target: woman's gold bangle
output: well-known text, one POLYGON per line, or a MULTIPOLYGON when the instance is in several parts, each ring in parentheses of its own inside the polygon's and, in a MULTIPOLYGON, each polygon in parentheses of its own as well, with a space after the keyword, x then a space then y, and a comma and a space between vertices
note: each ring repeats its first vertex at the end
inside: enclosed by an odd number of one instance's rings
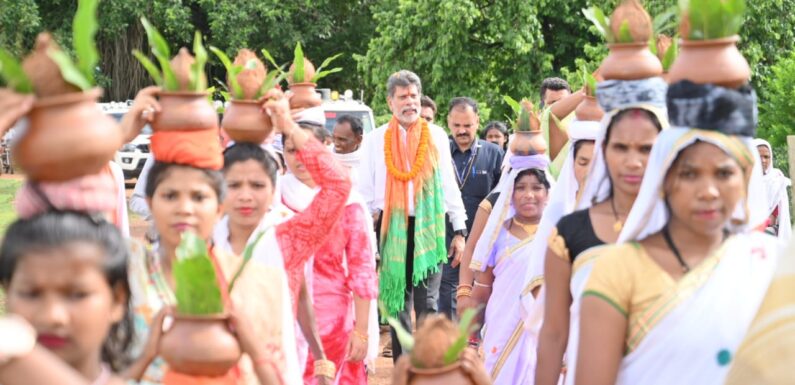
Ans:
POLYGON ((472 288, 470 287, 459 287, 456 294, 456 298, 463 297, 471 297, 472 293, 472 288))
POLYGON ((327 360, 316 360, 314 363, 314 376, 320 376, 332 379, 336 378, 336 367, 333 361, 327 360))
POLYGON ((354 329, 353 332, 354 336, 364 342, 368 342, 368 338, 369 339, 367 334, 359 332, 359 331, 354 329))

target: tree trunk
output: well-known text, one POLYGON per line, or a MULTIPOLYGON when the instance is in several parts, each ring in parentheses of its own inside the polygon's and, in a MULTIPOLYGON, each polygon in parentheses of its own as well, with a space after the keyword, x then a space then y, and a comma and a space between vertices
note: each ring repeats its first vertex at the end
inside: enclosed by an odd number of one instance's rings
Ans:
POLYGON ((145 70, 132 54, 133 49, 137 49, 143 52, 147 52, 147 47, 145 43, 145 33, 141 24, 133 21, 128 26, 125 32, 117 36, 102 39, 98 42, 100 53, 102 59, 101 64, 102 73, 112 81, 105 91, 103 101, 124 101, 134 98, 138 90, 153 83, 145 70))

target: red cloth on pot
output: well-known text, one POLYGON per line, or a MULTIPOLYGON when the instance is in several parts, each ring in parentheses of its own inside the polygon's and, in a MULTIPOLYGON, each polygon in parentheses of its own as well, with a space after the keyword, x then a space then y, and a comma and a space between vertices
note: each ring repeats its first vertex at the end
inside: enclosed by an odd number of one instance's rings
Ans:
POLYGON ((219 133, 218 129, 206 129, 204 130, 178 131, 157 131, 150 138, 150 147, 156 161, 185 165, 205 169, 220 170, 223 165, 223 156, 219 133))

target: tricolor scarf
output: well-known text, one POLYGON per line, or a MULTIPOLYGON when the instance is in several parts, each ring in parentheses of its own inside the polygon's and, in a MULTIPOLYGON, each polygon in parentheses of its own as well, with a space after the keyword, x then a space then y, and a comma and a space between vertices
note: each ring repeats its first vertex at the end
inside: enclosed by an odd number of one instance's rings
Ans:
POLYGON ((385 160, 387 167, 384 210, 380 232, 381 267, 379 277, 380 298, 389 314, 396 314, 404 309, 404 294, 406 287, 406 268, 408 236, 414 236, 413 274, 412 279, 414 285, 418 285, 430 274, 438 271, 439 265, 447 259, 445 240, 445 213, 441 174, 439 168, 439 155, 432 138, 427 122, 421 118, 406 130, 406 139, 404 143, 398 121, 393 117, 385 134, 385 160), (413 182, 415 223, 414 234, 407 234, 409 211, 409 181, 413 182), (407 174, 413 174, 408 178, 400 178, 398 174, 403 173, 402 169, 414 166, 417 157, 425 157, 418 170, 410 170, 407 174), (425 153, 418 151, 424 142, 425 153))

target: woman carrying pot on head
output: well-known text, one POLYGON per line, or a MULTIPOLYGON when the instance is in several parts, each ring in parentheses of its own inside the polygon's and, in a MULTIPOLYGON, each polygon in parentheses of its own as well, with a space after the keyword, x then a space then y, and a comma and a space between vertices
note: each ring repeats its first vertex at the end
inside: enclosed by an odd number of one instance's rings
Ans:
POLYGON ((531 261, 529 253, 542 212, 547 201, 550 184, 546 171, 550 159, 544 154, 525 156, 513 156, 510 161, 511 171, 500 183, 497 189, 500 194, 476 247, 470 266, 476 271, 472 298, 485 298, 486 307, 484 325, 485 332, 482 346, 486 355, 485 364, 494 384, 524 384, 531 378, 533 367, 529 364, 533 354, 525 348, 527 335, 521 313, 521 307, 517 299, 524 291, 536 294, 540 283, 534 287, 526 287, 517 275, 523 275, 531 261))
MULTIPOLYGON (((275 160, 258 144, 239 142, 224 150, 224 167, 223 171, 227 189, 224 204, 226 214, 215 227, 213 237, 215 247, 242 256, 247 246, 257 246, 260 233, 292 218, 294 214, 279 204, 273 204, 277 179, 278 167, 275 160)), ((301 283, 296 314, 300 330, 313 353, 321 361, 327 360, 324 348, 316 328, 315 315, 306 281, 301 283)), ((265 253, 254 257, 259 261, 275 267, 284 266, 284 262, 280 255, 275 253, 265 253)), ((283 333, 283 344, 295 350, 296 334, 290 329, 283 333)), ((284 305, 291 303, 285 274, 282 291, 284 305)), ((284 325, 292 323, 295 318, 290 310, 282 313, 284 325)), ((296 364, 301 374, 302 362, 299 354, 296 364)), ((257 253, 264 253, 266 248, 255 248, 257 253)), ((332 381, 325 377, 319 377, 320 381, 332 381)), ((247 298, 254 302, 258 298, 247 298)))
MULTIPOLYGON (((295 347, 285 341, 285 335, 294 329, 293 321, 286 325, 284 313, 294 314, 296 304, 285 304, 285 298, 297 299, 305 263, 315 251, 317 240, 324 238, 326 231, 339 217, 350 190, 350 183, 327 149, 296 127, 290 115, 288 102, 281 91, 271 90, 266 95, 264 108, 270 115, 274 126, 295 142, 297 154, 321 187, 321 191, 305 213, 265 229, 249 263, 238 279, 230 295, 232 303, 241 314, 241 318, 253 325, 254 334, 259 342, 254 356, 242 359, 239 366, 245 383, 253 384, 262 379, 262 369, 269 369, 276 382, 291 384, 300 383, 295 347), (273 262, 273 258, 283 258, 283 266, 273 262), (291 296, 284 296, 285 285, 291 296)), ((223 178, 219 170, 223 163, 217 133, 191 132, 180 137, 180 142, 169 146, 158 146, 153 139, 153 147, 157 162, 149 174, 146 193, 161 242, 155 253, 145 253, 139 249, 131 267, 131 282, 137 321, 145 329, 160 330, 160 323, 153 314, 174 303, 173 284, 170 268, 183 231, 193 231, 202 239, 211 239, 213 228, 223 213, 222 200, 223 178)), ((243 259, 219 248, 211 249, 227 281, 241 264, 243 259)), ((157 335, 145 347, 137 375, 142 377, 147 364, 157 356, 157 335)), ((146 380, 161 382, 163 367, 156 362, 146 373, 146 380)))
POLYGON ((581 299, 582 314, 576 384, 722 384, 738 347, 757 311, 770 283, 777 259, 775 238, 752 229, 765 221, 765 203, 761 174, 752 140, 756 125, 755 96, 750 86, 733 89, 684 81, 671 85, 668 94, 669 117, 674 127, 661 134, 650 156, 648 172, 619 241, 624 244, 609 246, 595 263, 581 299))
MULTIPOLYGON (((293 214, 277 205, 271 204, 274 197, 278 168, 275 160, 258 144, 239 142, 224 150, 224 165, 223 172, 226 188, 224 202, 225 216, 216 224, 213 234, 214 247, 236 255, 243 255, 247 247, 253 247, 258 244, 261 233, 291 218, 293 214)), ((257 261, 285 271, 281 279, 281 288, 275 292, 280 293, 283 310, 280 314, 282 325, 289 325, 297 318, 301 331, 308 335, 309 344, 324 360, 323 347, 315 329, 314 314, 305 281, 302 283, 298 300, 297 313, 294 317, 290 306, 292 302, 283 260, 279 254, 270 253, 256 256, 257 261)), ((282 334, 282 345, 291 351, 295 350, 296 334, 293 328, 285 328, 282 334)), ((300 373, 300 361, 291 355, 289 364, 299 368, 295 369, 300 373)), ((247 301, 259 301, 254 297, 246 297, 247 301)))
MULTIPOLYGON (((376 319, 371 319, 371 311, 375 310, 373 301, 377 296, 377 283, 374 252, 375 239, 369 215, 364 201, 356 192, 352 191, 339 222, 324 230, 329 234, 327 239, 316 252, 313 259, 311 273, 311 290, 317 322, 325 353, 337 368, 335 382, 342 384, 367 384, 367 377, 364 362, 371 344, 378 339, 377 329, 370 322, 378 323, 376 319)), ((318 192, 318 185, 303 163, 296 155, 296 146, 290 137, 284 141, 284 153, 288 172, 280 182, 281 203, 288 209, 297 214, 305 212, 318 192)), ((299 126, 309 134, 317 137, 316 132, 324 129, 324 116, 320 108, 307 109, 297 118, 299 126)), ((307 365, 304 377, 304 384, 315 383, 313 366, 307 365)), ((308 363, 312 363, 315 352, 308 357, 308 363)), ((371 348, 377 350, 377 345, 371 348)))
POLYGON ((545 385, 557 384, 563 372, 566 384, 572 384, 577 342, 578 306, 571 300, 578 297, 593 261, 600 253, 597 247, 617 241, 624 222, 634 203, 647 168, 648 157, 658 134, 667 123, 664 113, 666 84, 660 77, 634 81, 606 81, 599 84, 597 96, 601 108, 606 112, 594 148, 592 164, 576 206, 578 210, 563 216, 551 230, 544 259, 543 322, 540 332, 537 352, 538 358, 535 383, 545 385))
POLYGON ((760 156, 767 201, 768 205, 767 210, 769 217, 769 221, 767 227, 768 232, 776 236, 784 242, 788 242, 791 236, 792 230, 792 224, 790 220, 789 205, 789 197, 787 190, 791 185, 791 181, 778 169, 774 167, 772 146, 766 140, 760 139, 755 139, 754 144, 758 151, 760 156))

